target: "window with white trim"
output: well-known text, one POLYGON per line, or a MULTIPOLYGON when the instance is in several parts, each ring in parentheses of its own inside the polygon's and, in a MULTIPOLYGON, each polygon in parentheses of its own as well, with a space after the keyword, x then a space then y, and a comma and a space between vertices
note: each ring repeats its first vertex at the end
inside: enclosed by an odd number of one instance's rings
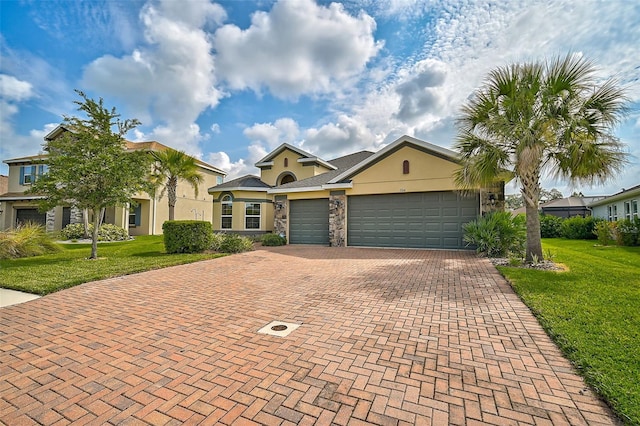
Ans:
POLYGON ((613 205, 612 208, 613 212, 612 215, 612 219, 613 221, 617 221, 618 220, 618 216, 617 205, 613 205))
POLYGON ((608 216, 608 220, 609 222, 613 221, 612 205, 608 205, 607 208, 608 216))
POLYGON ((629 201, 625 201, 624 204, 624 215, 625 219, 629 219, 630 220, 632 219, 631 210, 631 202, 629 201))
POLYGON ((245 229, 260 229, 260 203, 245 203, 245 229))
POLYGON ((637 218, 639 218, 638 201, 639 200, 632 200, 631 203, 631 211, 632 217, 637 218))
POLYGON ((221 204, 221 229, 232 229, 232 197, 228 194, 222 197, 221 204))
POLYGON ((20 185, 30 185, 35 182, 36 174, 36 166, 31 165, 27 166, 20 166, 20 185))

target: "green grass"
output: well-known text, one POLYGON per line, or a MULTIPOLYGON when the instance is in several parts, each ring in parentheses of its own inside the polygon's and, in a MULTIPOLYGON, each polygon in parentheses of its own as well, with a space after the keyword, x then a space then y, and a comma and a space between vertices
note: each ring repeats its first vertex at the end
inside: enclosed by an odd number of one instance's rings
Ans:
POLYGON ((542 241, 545 253, 549 250, 556 255, 554 261, 568 266, 567 272, 554 272, 503 267, 497 268, 511 283, 516 291, 539 319, 543 326, 592 387, 601 395, 626 423, 640 425, 640 247, 606 247, 596 246, 594 241, 547 239, 542 241))
POLYGON ((57 253, 40 256, 16 259, 0 260, 0 287, 43 295, 90 281, 96 280, 198 261, 223 256, 216 253, 186 254, 166 254, 164 250, 163 236, 141 236, 129 241, 98 244, 98 260, 88 260, 91 250, 90 244, 61 244, 62 250, 57 253))

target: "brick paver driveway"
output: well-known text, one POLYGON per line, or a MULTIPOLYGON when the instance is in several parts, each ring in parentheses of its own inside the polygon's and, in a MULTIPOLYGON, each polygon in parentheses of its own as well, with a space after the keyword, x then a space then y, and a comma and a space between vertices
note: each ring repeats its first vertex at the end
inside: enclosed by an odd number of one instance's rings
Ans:
POLYGON ((50 425, 75 424, 366 424, 615 424, 615 420, 574 373, 529 312, 489 262, 466 252, 358 249, 286 246, 87 284, 20 305, 0 309, 0 421, 10 425, 40 423, 50 425), (286 338, 260 334, 256 331, 275 319, 302 324, 286 338))

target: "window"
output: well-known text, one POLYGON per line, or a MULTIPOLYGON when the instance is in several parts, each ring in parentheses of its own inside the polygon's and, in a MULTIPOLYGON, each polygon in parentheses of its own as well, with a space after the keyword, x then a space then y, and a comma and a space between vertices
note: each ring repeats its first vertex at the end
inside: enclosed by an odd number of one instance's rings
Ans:
POLYGON ((131 206, 130 205, 129 214, 129 220, 128 222, 130 227, 134 227, 142 225, 141 224, 141 204, 137 204, 135 207, 131 206))
POLYGON ((403 174, 409 174, 409 162, 408 160, 404 160, 403 163, 403 174))
POLYGON ((631 211, 632 217, 639 218, 638 201, 636 200, 632 200, 631 203, 631 211))
POLYGON ((221 223, 221 229, 232 229, 232 199, 230 195, 225 195, 222 199, 221 218, 222 216, 221 223))
POLYGON ((284 167, 288 167, 288 158, 284 158, 284 167))
POLYGON ((28 185, 32 184, 35 180, 36 174, 36 166, 21 166, 20 169, 20 184, 23 185, 28 185))
POLYGON ((610 204, 608 207, 607 205, 608 216, 608 220, 609 222, 613 221, 613 218, 612 207, 610 204))
POLYGON ((245 203, 245 229, 260 229, 260 203, 245 203))
POLYGON ((625 219, 632 219, 631 210, 631 203, 630 201, 626 201, 625 203, 624 201, 624 213, 625 219))
POLYGON ((224 179, 223 178, 222 176, 216 176, 216 184, 218 185, 222 184, 224 179))
POLYGON ((618 216, 617 205, 613 205, 612 208, 613 212, 612 217, 613 221, 617 221, 618 220, 618 216))

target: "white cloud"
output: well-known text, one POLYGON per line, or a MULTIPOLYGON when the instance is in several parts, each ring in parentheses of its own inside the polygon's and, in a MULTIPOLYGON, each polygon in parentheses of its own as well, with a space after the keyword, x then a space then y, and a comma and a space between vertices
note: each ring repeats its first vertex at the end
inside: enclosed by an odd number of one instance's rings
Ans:
POLYGON ((275 2, 270 12, 257 11, 253 14, 250 28, 243 30, 235 25, 225 25, 216 31, 214 41, 220 76, 227 81, 232 89, 251 89, 259 93, 265 87, 276 96, 284 98, 294 98, 302 94, 312 94, 334 91, 365 69, 366 64, 382 48, 382 43, 374 41, 375 20, 362 11, 356 18, 347 13, 340 3, 332 3, 328 6, 321 6, 310 0, 282 1, 275 2))
POLYGON ((407 123, 414 123, 429 114, 437 116, 442 114, 444 105, 444 92, 441 88, 445 82, 447 74, 447 70, 445 66, 442 62, 430 59, 426 59, 416 64, 411 70, 408 76, 399 81, 395 88, 396 93, 401 97, 398 111, 394 116, 400 120, 407 123))
POLYGON ((147 44, 120 58, 106 55, 90 63, 84 71, 83 84, 101 93, 106 93, 121 100, 133 109, 133 114, 144 122, 162 123, 149 132, 149 136, 177 148, 192 152, 197 151, 197 143, 203 138, 195 121, 206 108, 215 107, 223 95, 216 87, 215 70, 209 37, 203 28, 218 25, 226 16, 221 6, 205 1, 176 2, 171 0, 149 2, 143 8, 140 15, 147 44))
POLYGON ((244 130, 243 133, 248 139, 255 143, 265 144, 271 150, 284 143, 295 144, 300 132, 297 122, 290 118, 281 118, 272 123, 258 123, 244 130))
POLYGON ((264 157, 268 153, 261 144, 258 143, 252 144, 248 147, 248 155, 247 159, 241 159, 235 162, 231 162, 229 155, 225 152, 221 152, 209 153, 206 161, 228 173, 225 180, 227 181, 246 175, 259 175, 259 169, 254 166, 255 163, 264 157))
POLYGON ((365 150, 369 150, 376 151, 380 146, 380 141, 364 123, 353 117, 345 115, 340 115, 337 119, 335 123, 329 123, 317 128, 310 128, 305 131, 304 140, 301 144, 302 148, 323 158, 329 159, 348 154, 356 151, 365 150))
POLYGON ((0 74, 0 97, 8 101, 18 101, 18 102, 26 100, 33 96, 33 88, 31 84, 25 81, 22 81, 12 76, 4 74, 0 74))

